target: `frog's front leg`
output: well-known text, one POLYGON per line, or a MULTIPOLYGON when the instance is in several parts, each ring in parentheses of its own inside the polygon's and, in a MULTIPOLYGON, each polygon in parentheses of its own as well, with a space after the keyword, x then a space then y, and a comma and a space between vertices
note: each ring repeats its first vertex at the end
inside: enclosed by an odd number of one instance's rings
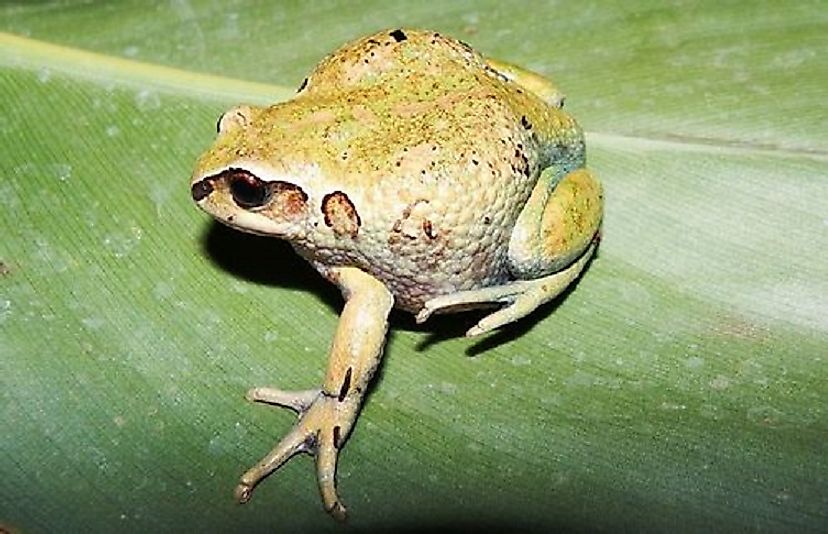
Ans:
POLYGON ((254 388, 247 395, 252 400, 291 408, 299 413, 299 420, 289 434, 266 456, 242 476, 235 493, 239 502, 247 502, 255 485, 300 451, 316 455, 317 478, 325 509, 337 519, 345 519, 345 508, 337 496, 335 476, 338 452, 351 431, 369 383, 381 360, 387 327, 387 317, 393 305, 393 296, 381 282, 359 269, 348 267, 330 269, 330 278, 339 285, 346 300, 331 348, 328 369, 322 389, 292 392, 269 388, 254 388))
POLYGON ((433 312, 493 303, 507 304, 503 308, 485 317, 467 332, 468 336, 479 335, 526 316, 542 304, 560 295, 579 275, 594 253, 599 241, 599 232, 603 211, 602 186, 589 170, 581 167, 565 174, 553 166, 544 170, 517 221, 509 245, 509 267, 515 281, 501 285, 443 295, 427 301, 417 315, 417 322, 424 322, 433 312))

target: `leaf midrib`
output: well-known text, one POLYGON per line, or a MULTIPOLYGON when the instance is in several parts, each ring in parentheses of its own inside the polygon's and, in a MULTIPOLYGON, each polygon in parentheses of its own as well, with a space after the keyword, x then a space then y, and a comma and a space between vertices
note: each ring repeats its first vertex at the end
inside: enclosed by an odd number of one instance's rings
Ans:
MULTIPOLYGON (((50 43, 0 31, 0 63, 5 67, 20 68, 28 70, 49 69, 96 83, 104 83, 146 88, 150 86, 160 91, 214 100, 238 99, 253 103, 267 103, 284 100, 294 94, 294 89, 284 86, 254 82, 190 71, 162 65, 122 58, 50 43)), ((635 135, 600 132, 586 132, 591 143, 605 148, 675 150, 724 154, 760 155, 782 157, 803 157, 828 162, 828 150, 808 147, 786 146, 720 137, 699 137, 660 132, 635 135)))

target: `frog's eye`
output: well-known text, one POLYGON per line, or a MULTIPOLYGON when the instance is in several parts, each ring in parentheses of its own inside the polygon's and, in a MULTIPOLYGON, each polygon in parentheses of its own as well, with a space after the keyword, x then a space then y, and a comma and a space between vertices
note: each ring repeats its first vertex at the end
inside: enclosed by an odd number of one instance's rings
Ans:
POLYGON ((254 175, 244 170, 237 169, 230 171, 228 178, 230 191, 235 202, 240 208, 249 209, 260 207, 266 204, 270 199, 272 195, 272 189, 268 183, 261 180, 254 175))

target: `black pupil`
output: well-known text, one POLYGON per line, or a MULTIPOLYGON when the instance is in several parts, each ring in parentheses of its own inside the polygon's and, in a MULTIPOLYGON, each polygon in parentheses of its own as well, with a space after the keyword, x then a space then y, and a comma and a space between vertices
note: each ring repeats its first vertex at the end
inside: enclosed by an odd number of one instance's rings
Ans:
POLYGON ((252 208, 264 205, 269 199, 269 189, 266 183, 260 180, 256 177, 246 172, 237 172, 232 176, 230 186, 232 196, 235 202, 242 208, 252 208))

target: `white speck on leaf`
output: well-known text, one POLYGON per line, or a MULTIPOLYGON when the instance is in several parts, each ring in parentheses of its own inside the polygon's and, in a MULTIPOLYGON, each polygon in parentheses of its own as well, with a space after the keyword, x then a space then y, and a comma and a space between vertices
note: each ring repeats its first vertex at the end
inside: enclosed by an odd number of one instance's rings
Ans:
POLYGON ((105 321, 99 317, 86 317, 81 320, 82 324, 86 327, 90 329, 98 329, 105 325, 105 321))
POLYGON ((67 180, 71 177, 73 169, 71 165, 67 164, 56 164, 51 167, 54 173, 58 180, 63 182, 67 180))
POLYGON ((12 312, 12 304, 10 300, 6 299, 4 300, 0 300, 0 323, 5 322, 6 318, 10 316, 12 312))
POLYGON ((138 108, 143 111, 156 110, 161 108, 161 100, 159 95, 157 92, 146 89, 142 89, 136 94, 135 101, 138 108))
POLYGON ((269 330, 264 333, 263 338, 265 342, 270 343, 277 341, 279 339, 279 335, 278 331, 273 330, 269 330))
POLYGON ((730 385, 730 379, 723 375, 718 375, 711 380, 709 384, 712 389, 720 391, 727 389, 730 385))
POLYGON ((249 292, 249 287, 243 283, 239 281, 234 280, 231 285, 231 290, 238 294, 245 294, 249 292))
POLYGON ((164 300, 172 296, 173 292, 174 292, 173 285, 165 281, 155 283, 153 290, 153 297, 159 300, 164 300))
POLYGON ((600 385, 601 380, 593 374, 578 370, 564 381, 565 385, 570 386, 589 386, 600 385))
POLYGON ((454 395, 457 391, 457 387, 455 384, 447 382, 442 382, 439 387, 439 390, 443 393, 447 395, 454 395))
POLYGON ((511 359, 511 363, 516 366, 521 366, 530 365, 532 362, 531 358, 525 355, 521 354, 517 354, 511 359))
POLYGON ((122 233, 116 234, 110 234, 104 237, 103 244, 108 249, 115 255, 113 256, 120 258, 125 256, 131 252, 142 238, 143 232, 141 228, 133 225, 129 229, 129 234, 122 233))
POLYGON ((46 68, 42 68, 37 71, 37 78, 39 82, 43 83, 47 83, 51 78, 51 73, 50 69, 46 68))
POLYGON ((780 426, 783 418, 785 414, 781 411, 769 405, 761 405, 749 409, 747 412, 747 419, 755 423, 765 426, 780 426))

